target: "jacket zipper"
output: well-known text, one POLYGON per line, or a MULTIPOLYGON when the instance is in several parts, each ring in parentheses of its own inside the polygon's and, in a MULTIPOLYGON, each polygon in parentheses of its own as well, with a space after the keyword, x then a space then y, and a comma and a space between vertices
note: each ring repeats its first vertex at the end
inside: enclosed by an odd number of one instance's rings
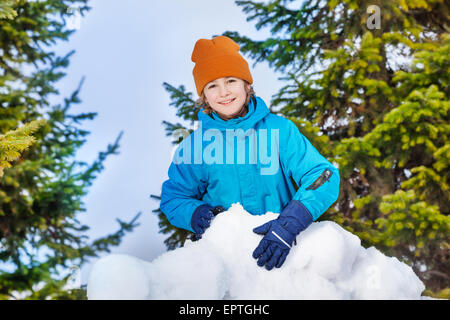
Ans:
POLYGON ((325 183, 325 181, 329 181, 329 180, 333 173, 331 170, 327 169, 321 173, 321 174, 311 185, 306 188, 306 190, 315 190, 325 183))

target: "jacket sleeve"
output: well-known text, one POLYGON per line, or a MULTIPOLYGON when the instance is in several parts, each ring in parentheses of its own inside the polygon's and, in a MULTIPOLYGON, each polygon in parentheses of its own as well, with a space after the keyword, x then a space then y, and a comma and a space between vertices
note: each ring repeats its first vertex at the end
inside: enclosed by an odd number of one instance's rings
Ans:
POLYGON ((301 202, 311 214, 314 222, 337 200, 339 193, 339 189, 340 177, 338 169, 322 156, 308 140, 308 139, 301 134, 295 124, 290 120, 288 120, 288 128, 283 141, 280 145, 280 158, 282 167, 286 175, 292 177, 299 187, 293 199, 301 202))
MULTIPOLYGON (((185 163, 178 161, 172 161, 168 171, 168 179, 163 183, 162 187, 160 208, 172 225, 194 232, 191 226, 191 221, 192 215, 197 207, 207 203, 201 200, 205 192, 207 185, 206 174, 201 164, 185 163)), ((174 156, 175 158, 181 148, 183 148, 183 141, 179 146, 174 156)))

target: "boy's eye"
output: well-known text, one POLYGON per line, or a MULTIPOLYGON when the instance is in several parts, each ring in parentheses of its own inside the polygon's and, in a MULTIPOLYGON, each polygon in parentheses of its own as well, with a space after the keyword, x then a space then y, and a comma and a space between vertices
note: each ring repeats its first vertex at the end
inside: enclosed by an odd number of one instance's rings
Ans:
MULTIPOLYGON (((215 87, 217 85, 213 84, 209 86, 206 88, 210 89, 215 87)), ((227 82, 231 83, 229 82, 234 82, 237 80, 233 79, 228 79, 227 82)))

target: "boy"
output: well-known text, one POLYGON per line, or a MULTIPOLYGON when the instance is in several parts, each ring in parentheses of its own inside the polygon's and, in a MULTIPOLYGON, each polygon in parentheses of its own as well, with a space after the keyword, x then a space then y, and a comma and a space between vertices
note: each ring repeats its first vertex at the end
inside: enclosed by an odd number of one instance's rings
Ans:
POLYGON ((172 225, 189 230, 200 235, 208 228, 214 215, 239 202, 250 214, 259 215, 268 212, 280 212, 279 217, 252 230, 264 236, 253 253, 258 265, 270 270, 283 264, 297 235, 304 230, 338 199, 340 177, 337 168, 324 158, 300 132, 292 121, 271 113, 262 99, 255 96, 251 85, 253 81, 248 64, 239 52, 239 45, 226 36, 219 36, 211 40, 201 39, 196 42, 191 59, 195 64, 193 75, 202 108, 198 114, 199 128, 180 143, 169 170, 169 179, 162 184, 161 208, 172 225), (290 178, 295 181, 299 188, 296 192, 290 178), (270 157, 265 153, 270 149, 270 157))

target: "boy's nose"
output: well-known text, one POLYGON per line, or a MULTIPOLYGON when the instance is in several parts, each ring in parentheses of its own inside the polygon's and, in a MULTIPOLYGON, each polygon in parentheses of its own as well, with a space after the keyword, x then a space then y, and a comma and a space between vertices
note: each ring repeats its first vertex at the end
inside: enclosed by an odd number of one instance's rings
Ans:
POLYGON ((222 85, 220 86, 219 87, 219 92, 220 96, 227 96, 229 93, 229 91, 227 87, 228 86, 222 85))

